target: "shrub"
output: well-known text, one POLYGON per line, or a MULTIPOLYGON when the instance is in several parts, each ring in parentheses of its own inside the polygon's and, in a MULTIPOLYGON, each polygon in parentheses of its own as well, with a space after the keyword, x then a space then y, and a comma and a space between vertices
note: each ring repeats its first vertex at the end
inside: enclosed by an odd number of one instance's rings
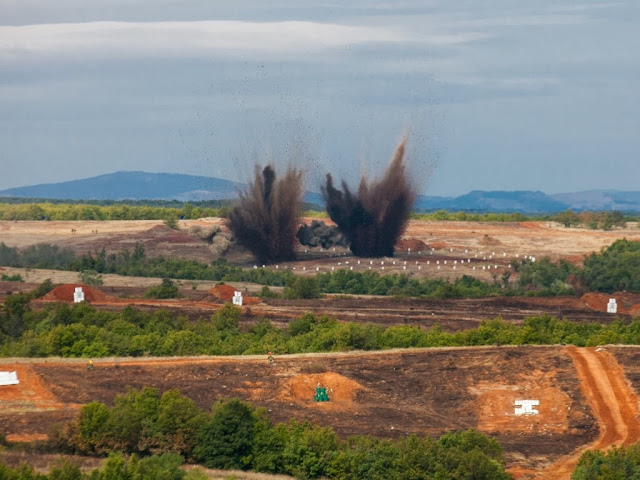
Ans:
POLYGON ((606 452, 594 450, 583 453, 571 477, 572 480, 613 480, 634 479, 640 477, 640 444, 636 443, 627 447, 613 447, 606 452))
POLYGON ((86 285, 97 286, 103 285, 103 280, 102 275, 98 274, 95 270, 84 270, 78 274, 79 279, 80 283, 82 283, 86 285))
POLYGON ((273 298, 277 298, 281 295, 273 291, 266 285, 264 285, 261 290, 259 296, 259 297, 263 299, 273 298))
POLYGON ((178 298, 181 296, 178 288, 174 281, 168 278, 163 278, 161 284, 149 288, 145 291, 144 298, 166 299, 173 298, 178 298))
POLYGON ((288 299, 315 299, 323 297, 319 284, 316 278, 312 277, 304 277, 300 276, 295 278, 284 290, 284 297, 288 299))
POLYGON ((632 292, 640 292, 640 276, 638 272, 640 268, 640 242, 623 239, 616 241, 598 254, 593 253, 584 260, 584 268, 581 273, 581 277, 590 290, 600 291, 610 293, 624 290, 632 292))
POLYGON ((164 221, 164 225, 168 227, 173 230, 180 230, 180 228, 178 224, 176 216, 172 216, 167 218, 164 221))
POLYGON ((238 469, 248 468, 245 459, 250 455, 252 446, 254 431, 254 419, 252 406, 236 398, 226 401, 219 401, 213 406, 210 418, 202 426, 197 438, 197 445, 194 451, 195 458, 209 468, 238 469))
POLYGON ((3 274, 0 278, 1 281, 16 282, 24 282, 23 278, 20 274, 16 274, 12 275, 3 274))

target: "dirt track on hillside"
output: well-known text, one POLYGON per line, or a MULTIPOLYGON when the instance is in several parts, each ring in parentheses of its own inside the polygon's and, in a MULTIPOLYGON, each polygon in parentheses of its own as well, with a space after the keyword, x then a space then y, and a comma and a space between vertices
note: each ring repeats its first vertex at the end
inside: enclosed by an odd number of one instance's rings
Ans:
POLYGON ((574 361, 581 384, 581 388, 599 424, 600 433, 596 441, 578 450, 571 455, 563 458, 546 470, 539 474, 536 478, 555 480, 569 480, 571 475, 577 464, 582 453, 587 450, 604 450, 614 445, 618 446, 622 445, 627 446, 640 440, 640 423, 638 419, 638 398, 636 392, 631 389, 626 379, 622 368, 614 356, 604 349, 583 348, 569 347, 567 351, 574 361))

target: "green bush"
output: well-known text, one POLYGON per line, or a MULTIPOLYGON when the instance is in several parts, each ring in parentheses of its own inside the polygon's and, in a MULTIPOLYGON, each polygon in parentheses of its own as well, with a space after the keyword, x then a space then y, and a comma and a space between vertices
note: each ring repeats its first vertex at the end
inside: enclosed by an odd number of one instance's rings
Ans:
MULTIPOLYGON (((189 477, 180 468, 184 461, 180 456, 170 454, 159 456, 153 456, 140 459, 134 455, 130 456, 127 462, 121 453, 116 452, 109 455, 101 469, 95 469, 88 475, 83 473, 79 467, 68 461, 63 460, 52 467, 48 475, 40 474, 25 464, 13 469, 0 463, 0 479, 5 480, 144 480, 182 480, 189 477)), ((195 479, 199 477, 190 477, 195 479)))
POLYGON ((569 275, 574 274, 578 271, 577 267, 564 260, 557 262, 552 262, 547 256, 534 262, 530 259, 525 259, 518 262, 514 260, 511 264, 512 268, 518 273, 517 286, 521 289, 548 295, 568 295, 572 293, 572 288, 567 282, 569 275))
POLYGON ((640 292, 640 256, 640 242, 623 239, 616 241, 598 254, 593 253, 584 259, 584 268, 580 276, 590 290, 611 293, 618 291, 640 292))
POLYGON ((264 285, 261 290, 259 296, 260 298, 264 299, 275 298, 279 298, 280 296, 279 294, 273 291, 266 285, 264 285))
MULTIPOLYGON (((176 392, 171 392, 167 401, 173 408, 165 412, 169 427, 163 425, 161 405, 169 391, 160 398, 153 389, 132 390, 116 399, 114 407, 109 408, 102 404, 91 404, 83 408, 61 439, 61 445, 73 449, 79 444, 90 445, 99 440, 104 449, 93 448, 93 452, 106 453, 118 448, 126 453, 149 453, 149 449, 143 452, 144 439, 155 439, 169 431, 180 432, 178 436, 192 447, 193 458, 208 467, 230 469, 246 469, 275 474, 289 474, 301 479, 321 478, 347 480, 390 479, 424 479, 447 478, 499 480, 511 478, 505 473, 502 450, 496 441, 474 431, 448 433, 437 439, 412 436, 396 440, 382 440, 368 436, 355 436, 341 441, 331 427, 322 427, 295 421, 273 425, 266 412, 238 399, 219 400, 208 414, 194 408, 191 401, 176 392), (182 424, 190 425, 188 431, 182 424)), ((139 458, 132 454, 127 462, 121 453, 110 453, 102 470, 92 472, 90 479, 155 479, 180 480, 186 475, 178 468, 182 463, 185 450, 174 442, 162 443, 164 455, 139 458)), ((72 466, 64 466, 69 475, 77 475, 77 470, 72 466)), ((198 479, 202 476, 195 473, 185 477, 198 479)))
POLYGON ((161 284, 149 288, 145 291, 144 296, 145 298, 164 299, 177 298, 182 297, 177 286, 174 281, 168 278, 163 278, 161 284))
POLYGON ((289 299, 315 299, 323 297, 318 281, 313 277, 305 277, 301 276, 291 280, 284 290, 283 297, 289 299))
POLYGON ((248 404, 238 399, 233 399, 226 401, 219 401, 213 406, 210 418, 201 426, 197 439, 197 445, 194 450, 194 458, 209 468, 236 469, 244 469, 248 467, 247 460, 251 453, 254 433, 254 415, 253 408, 248 404))
POLYGON ((23 278, 20 274, 16 274, 12 275, 3 274, 0 278, 1 281, 16 282, 24 282, 23 278))
POLYGON ((156 389, 144 388, 140 390, 131 390, 126 394, 116 396, 114 407, 110 408, 101 403, 93 402, 84 406, 74 420, 59 435, 57 442, 65 445, 73 451, 85 454, 104 454, 114 451, 143 454, 155 454, 174 453, 189 457, 193 451, 197 431, 204 416, 190 399, 182 396, 175 390, 168 390, 160 396, 156 389))
POLYGON ((595 450, 587 451, 581 456, 577 466, 571 477, 572 480, 623 480, 640 478, 640 444, 636 443, 627 447, 613 447, 609 450, 605 452, 595 450))
POLYGON ((103 285, 103 280, 102 275, 98 274, 95 270, 85 270, 78 273, 80 283, 87 285, 96 286, 103 285))

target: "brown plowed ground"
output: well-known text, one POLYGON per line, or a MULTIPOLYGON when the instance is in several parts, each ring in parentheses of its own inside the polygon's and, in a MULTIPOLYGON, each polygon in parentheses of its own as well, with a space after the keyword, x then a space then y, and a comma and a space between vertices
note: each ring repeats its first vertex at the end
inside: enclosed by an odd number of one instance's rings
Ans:
POLYGON ((26 431, 17 430, 13 432, 5 432, 8 441, 30 441, 47 439, 47 432, 31 432, 29 426, 29 419, 39 415, 45 412, 74 411, 81 406, 72 402, 68 404, 60 402, 47 386, 46 382, 33 369, 29 364, 15 362, 13 363, 0 363, 0 371, 16 371, 20 384, 0 387, 0 414, 17 418, 19 426, 25 427, 26 431))
MULTIPOLYGON (((608 323, 617 318, 630 319, 631 315, 623 313, 616 315, 607 314, 598 304, 573 297, 490 297, 470 299, 431 299, 328 295, 325 299, 310 300, 260 299, 247 294, 248 289, 232 285, 218 285, 207 292, 182 287, 181 292, 184 298, 163 300, 140 298, 145 290, 133 287, 89 287, 78 284, 67 284, 57 288, 40 299, 32 302, 33 307, 57 301, 72 302, 75 286, 82 286, 89 304, 101 309, 119 310, 131 305, 150 311, 163 309, 195 319, 210 316, 232 297, 235 290, 243 291, 244 305, 241 323, 252 326, 260 317, 267 317, 276 325, 285 326, 293 319, 312 311, 316 316, 327 315, 342 321, 379 324, 384 326, 411 325, 426 329, 438 323, 447 332, 476 327, 481 321, 496 318, 515 323, 522 323, 526 317, 545 315, 570 319, 577 322, 591 322, 608 323)), ((0 282, 0 293, 8 282, 0 282)), ((33 283, 32 290, 38 286, 33 283)))
MULTIPOLYGON (((128 387, 156 386, 161 392, 175 387, 192 399, 202 408, 208 409, 218 398, 238 396, 266 408, 273 421, 285 421, 292 418, 333 426, 340 435, 369 434, 389 438, 397 438, 409 434, 438 435, 450 430, 476 428, 495 436, 504 447, 510 465, 540 469, 552 460, 594 440, 597 435, 597 426, 580 388, 571 359, 562 349, 543 347, 492 347, 486 348, 413 350, 384 352, 302 355, 277 357, 271 366, 265 357, 94 360, 95 370, 90 373, 82 361, 35 361, 27 364, 42 380, 59 405, 85 403, 96 400, 111 404, 116 394, 125 392, 128 387), (541 396, 540 416, 515 417, 513 407, 514 399, 541 396), (327 388, 331 401, 317 404, 312 398, 318 383, 327 388)), ((67 421, 73 417, 73 409, 4 414, 0 402, 0 427, 6 435, 44 435, 56 423, 67 421)), ((28 378, 21 388, 30 389, 28 378)))
MULTIPOLYGON (((404 272, 419 278, 454 278, 466 274, 489 280, 495 272, 499 276, 512 258, 530 255, 539 258, 549 255, 552 259, 567 258, 578 263, 587 254, 598 250, 621 238, 640 240, 640 231, 635 224, 605 232, 576 228, 565 228, 553 222, 498 223, 482 222, 453 222, 411 220, 396 251, 396 266, 386 259, 384 272, 404 272), (435 248, 435 252, 414 250, 422 245, 435 248), (435 261, 441 261, 440 269, 436 268, 435 261), (491 266, 491 270, 482 270, 483 266, 491 266), (455 271, 451 264, 458 261, 455 271), (472 262, 459 263, 464 259, 472 262), (405 248, 412 248, 410 254, 405 248)), ((107 253, 116 253, 125 248, 132 249, 137 241, 144 244, 147 255, 192 259, 208 263, 217 258, 205 242, 191 238, 187 233, 192 225, 206 226, 223 224, 225 220, 218 218, 179 221, 180 231, 171 230, 159 221, 36 221, 14 222, 0 221, 3 242, 9 246, 22 247, 44 242, 71 248, 80 254, 105 249, 107 253)), ((358 270, 373 269, 382 272, 380 258, 371 266, 368 259, 363 259, 359 265, 347 250, 339 248, 324 251, 299 247, 299 261, 287 264, 287 268, 295 268, 298 275, 343 268, 358 270)), ((249 266, 254 263, 246 252, 233 249, 227 256, 229 262, 249 266)))

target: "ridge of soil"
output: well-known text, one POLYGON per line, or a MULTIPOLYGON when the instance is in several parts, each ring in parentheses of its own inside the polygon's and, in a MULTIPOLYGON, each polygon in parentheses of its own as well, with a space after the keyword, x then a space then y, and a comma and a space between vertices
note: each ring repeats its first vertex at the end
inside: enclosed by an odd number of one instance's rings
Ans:
MULTIPOLYGON (((241 290, 231 285, 227 284, 218 284, 208 291, 212 296, 218 299, 222 300, 226 302, 231 302, 234 297, 236 291, 241 291, 241 290)), ((243 294, 243 305, 254 305, 259 303, 262 301, 258 298, 243 294)))
POLYGON ((74 293, 76 288, 81 288, 84 293, 85 301, 90 303, 97 302, 115 302, 119 300, 104 293, 99 289, 78 283, 72 283, 58 286, 40 298, 44 301, 55 302, 61 301, 66 302, 74 302, 74 293))
POLYGON ((625 292, 616 292, 612 294, 591 292, 583 295, 581 299, 588 307, 598 311, 606 312, 608 303, 611 298, 615 298, 617 305, 617 313, 622 314, 630 314, 632 315, 640 313, 640 294, 637 294, 625 292))

